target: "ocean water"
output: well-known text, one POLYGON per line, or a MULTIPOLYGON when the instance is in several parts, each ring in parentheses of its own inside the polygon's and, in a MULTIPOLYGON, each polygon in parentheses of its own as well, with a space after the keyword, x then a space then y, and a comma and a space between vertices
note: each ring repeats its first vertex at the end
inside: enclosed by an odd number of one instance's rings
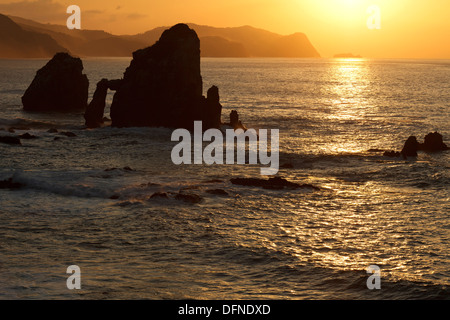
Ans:
MULTIPOLYGON (((22 140, 22 146, 0 145, 0 181, 10 178, 25 185, 19 190, 0 189, 0 299, 393 299, 450 299, 450 152, 432 154, 422 153, 415 159, 390 159, 368 149, 400 149, 409 135, 416 135, 420 142, 428 132, 439 131, 450 145, 450 61, 405 60, 249 59, 202 59, 204 93, 212 85, 219 86, 225 122, 231 110, 238 110, 244 123, 253 129, 280 129, 280 164, 290 164, 293 168, 280 168, 279 176, 295 182, 313 184, 321 189, 272 190, 232 185, 229 178, 242 177, 260 178, 260 165, 173 165, 170 154, 175 143, 170 141, 172 130, 163 128, 113 128, 85 129, 82 114, 27 113, 22 111, 20 98, 45 60, 0 60, 0 131, 0 135, 16 135, 28 132, 39 139, 22 140), (81 270, 82 290, 68 290, 66 268, 77 264, 81 270), (381 290, 369 290, 366 284, 370 264, 381 268, 381 290), (202 196, 202 203, 192 204, 174 199, 179 191, 202 196), (46 131, 51 128, 73 132, 77 137, 67 137, 46 131), (229 196, 209 195, 209 189, 223 189, 229 196), (170 198, 149 199, 156 192, 166 192, 170 198), (7 132, 13 126, 16 133, 7 132)), ((85 59, 83 63, 90 82, 90 99, 100 78, 121 78, 130 59, 85 59)), ((107 98, 108 107, 113 99, 111 92, 107 98)))

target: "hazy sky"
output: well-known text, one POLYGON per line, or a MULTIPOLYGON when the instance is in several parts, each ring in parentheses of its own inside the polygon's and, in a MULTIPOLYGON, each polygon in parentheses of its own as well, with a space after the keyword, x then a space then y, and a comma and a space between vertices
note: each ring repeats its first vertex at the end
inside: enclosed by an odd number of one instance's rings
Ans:
POLYGON ((305 32, 322 57, 330 57, 337 53, 350 52, 368 57, 403 58, 450 58, 450 0, 220 0, 124 0, 0 0, 0 13, 9 14, 44 22, 64 24, 69 15, 65 12, 68 5, 76 4, 82 9, 82 29, 102 29, 115 34, 132 34, 146 31, 158 26, 167 26, 182 22, 189 22, 220 27, 230 27, 248 25, 287 35, 296 32, 305 32), (377 5, 381 11, 381 30, 369 30, 366 23, 370 15, 366 10, 372 5, 377 5))

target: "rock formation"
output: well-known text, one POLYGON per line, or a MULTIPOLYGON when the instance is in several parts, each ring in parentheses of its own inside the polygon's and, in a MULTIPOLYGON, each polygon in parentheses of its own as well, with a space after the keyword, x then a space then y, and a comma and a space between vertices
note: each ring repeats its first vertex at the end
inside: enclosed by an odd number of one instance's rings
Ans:
POLYGON ((403 155, 403 157, 416 157, 419 145, 419 144, 416 137, 414 136, 410 136, 406 141, 403 148, 401 152, 401 155, 403 155))
POLYGON ((86 121, 85 123, 88 128, 93 128, 100 127, 104 122, 104 111, 106 103, 107 89, 116 90, 121 86, 122 80, 115 80, 101 79, 97 84, 96 90, 94 94, 93 98, 86 110, 84 117, 86 121))
POLYGON ((203 121, 203 128, 217 127, 220 122, 220 108, 218 90, 214 87, 209 90, 207 99, 202 94, 202 78, 200 72, 200 41, 195 31, 184 24, 178 24, 164 32, 159 40, 153 46, 133 52, 133 60, 125 72, 122 84, 115 93, 111 109, 112 126, 119 127, 142 126, 159 126, 192 129, 195 120, 203 121))
POLYGON ((443 141, 443 136, 437 132, 433 132, 435 133, 430 133, 425 136, 424 143, 418 143, 416 136, 411 136, 407 139, 401 152, 391 151, 385 151, 383 156, 392 157, 402 157, 405 159, 408 157, 417 157, 417 151, 436 152, 441 151, 450 150, 450 149, 443 141))
POLYGON ((21 143, 20 138, 16 137, 8 136, 0 136, 0 143, 3 143, 13 145, 21 145, 21 143))
POLYGON ((82 74, 83 66, 81 59, 72 57, 67 53, 57 53, 44 67, 38 70, 34 79, 26 91, 22 98, 22 103, 25 111, 61 111, 84 110, 87 105, 89 82, 86 75, 82 74))
POLYGON ((429 152, 435 152, 448 150, 450 149, 443 141, 443 136, 437 132, 433 132, 435 133, 430 133, 425 136, 424 143, 423 143, 419 145, 419 150, 421 150, 429 152))
POLYGON ((232 110, 230 114, 230 122, 229 124, 234 130, 241 129, 245 131, 248 129, 242 124, 242 123, 239 119, 239 115, 237 111, 236 110, 232 110))
POLYGON ((220 103, 219 90, 217 86, 213 86, 207 91, 206 106, 206 110, 204 126, 207 128, 219 128, 221 124, 221 120, 222 106, 220 103))

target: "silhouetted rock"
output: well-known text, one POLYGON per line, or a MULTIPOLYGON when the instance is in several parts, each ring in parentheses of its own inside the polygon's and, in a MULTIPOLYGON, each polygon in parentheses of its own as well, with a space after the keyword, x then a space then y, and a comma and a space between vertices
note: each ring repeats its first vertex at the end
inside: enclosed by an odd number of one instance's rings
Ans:
POLYGON ((216 119, 220 119, 218 99, 218 93, 214 88, 210 93, 210 98, 206 99, 202 94, 203 89, 200 71, 200 41, 195 31, 184 24, 178 24, 163 32, 160 39, 153 46, 133 52, 133 60, 124 75, 123 82, 115 93, 111 109, 112 126, 119 127, 144 126, 159 126, 192 129, 195 120, 204 121, 203 130, 218 123, 216 119))
POLYGON ((111 120, 104 117, 104 111, 106 104, 106 98, 108 89, 117 90, 120 86, 123 80, 115 80, 101 79, 98 83, 92 100, 86 110, 84 117, 86 121, 85 123, 88 128, 96 128, 101 126, 106 121, 111 120))
POLYGON ((0 136, 0 143, 2 143, 14 145, 21 145, 21 142, 19 138, 18 137, 6 136, 0 136))
POLYGON ((47 131, 49 133, 56 133, 59 131, 55 128, 52 128, 47 131))
POLYGON ((9 179, 1 181, 0 182, 0 189, 18 189, 24 187, 25 185, 21 183, 15 182, 13 182, 12 178, 9 178, 9 179))
POLYGON ((221 124, 221 120, 222 106, 220 103, 219 90, 217 86, 212 86, 207 92, 206 106, 206 110, 207 114, 205 116, 205 122, 202 124, 208 128, 219 128, 221 124))
POLYGON ((230 113, 230 121, 229 125, 235 129, 233 130, 241 129, 245 131, 248 129, 242 124, 242 123, 239 119, 239 115, 237 111, 236 110, 232 110, 230 113))
POLYGON ((425 136, 424 143, 420 144, 419 145, 419 150, 421 150, 431 152, 435 152, 448 150, 450 149, 443 141, 443 136, 437 132, 433 132, 435 133, 430 133, 425 136))
POLYGON ((18 138, 23 139, 34 139, 38 138, 37 136, 29 134, 30 133, 26 133, 18 136, 20 137, 18 138))
POLYGON ((84 110, 87 105, 89 82, 86 75, 82 74, 83 66, 81 59, 72 57, 67 53, 57 53, 44 67, 38 70, 34 79, 26 91, 22 98, 22 103, 25 111, 61 111, 84 110))
POLYGON ((391 150, 393 151, 385 151, 383 155, 383 156, 388 157, 400 157, 403 155, 399 152, 398 152, 391 150))
POLYGON ((410 136, 406 141, 402 150, 401 153, 403 157, 417 157, 417 153, 419 146, 419 144, 415 136, 410 136))
POLYGON ((415 136, 411 136, 407 139, 401 152, 392 151, 388 151, 384 152, 384 156, 391 157, 402 157, 406 159, 408 157, 417 157, 417 151, 435 152, 448 150, 450 149, 443 141, 443 136, 437 132, 433 132, 435 133, 430 133, 425 136, 424 143, 419 143, 415 136))
POLYGON ((151 195, 150 199, 160 198, 161 199, 168 199, 168 197, 167 193, 163 192, 157 192, 151 195))
POLYGON ((274 177, 267 180, 258 178, 234 178, 230 179, 232 184, 246 186, 261 187, 265 189, 270 189, 279 190, 287 188, 287 189, 310 188, 317 190, 321 189, 309 184, 300 184, 288 181, 280 177, 274 177))
POLYGON ((294 167, 295 166, 291 163, 285 163, 281 165, 280 168, 287 169, 293 169, 294 167))
POLYGON ((77 135, 75 133, 71 132, 61 132, 58 134, 63 135, 69 137, 76 137, 77 135))
POLYGON ((100 126, 104 123, 103 119, 104 111, 106 103, 106 99, 108 87, 108 79, 101 79, 97 84, 97 86, 93 96, 93 98, 86 110, 84 117, 86 121, 85 123, 88 128, 95 128, 100 126))

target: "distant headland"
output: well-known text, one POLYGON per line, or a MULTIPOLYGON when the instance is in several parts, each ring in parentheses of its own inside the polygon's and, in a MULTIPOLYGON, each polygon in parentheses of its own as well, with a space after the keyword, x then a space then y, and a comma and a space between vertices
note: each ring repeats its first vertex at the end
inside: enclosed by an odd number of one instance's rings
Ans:
MULTIPOLYGON (((153 45, 161 36, 167 26, 158 27, 143 33, 132 35, 114 35, 101 30, 70 30, 64 25, 46 24, 18 17, 4 15, 0 14, 0 58, 49 58, 60 52, 66 52, 79 57, 131 57, 132 53, 141 48, 153 45)), ((249 26, 226 28, 219 28, 188 23, 189 27, 196 31, 201 42, 201 57, 281 57, 304 58, 317 58, 321 56, 311 43, 306 35, 302 33, 296 33, 285 36, 249 26)))

